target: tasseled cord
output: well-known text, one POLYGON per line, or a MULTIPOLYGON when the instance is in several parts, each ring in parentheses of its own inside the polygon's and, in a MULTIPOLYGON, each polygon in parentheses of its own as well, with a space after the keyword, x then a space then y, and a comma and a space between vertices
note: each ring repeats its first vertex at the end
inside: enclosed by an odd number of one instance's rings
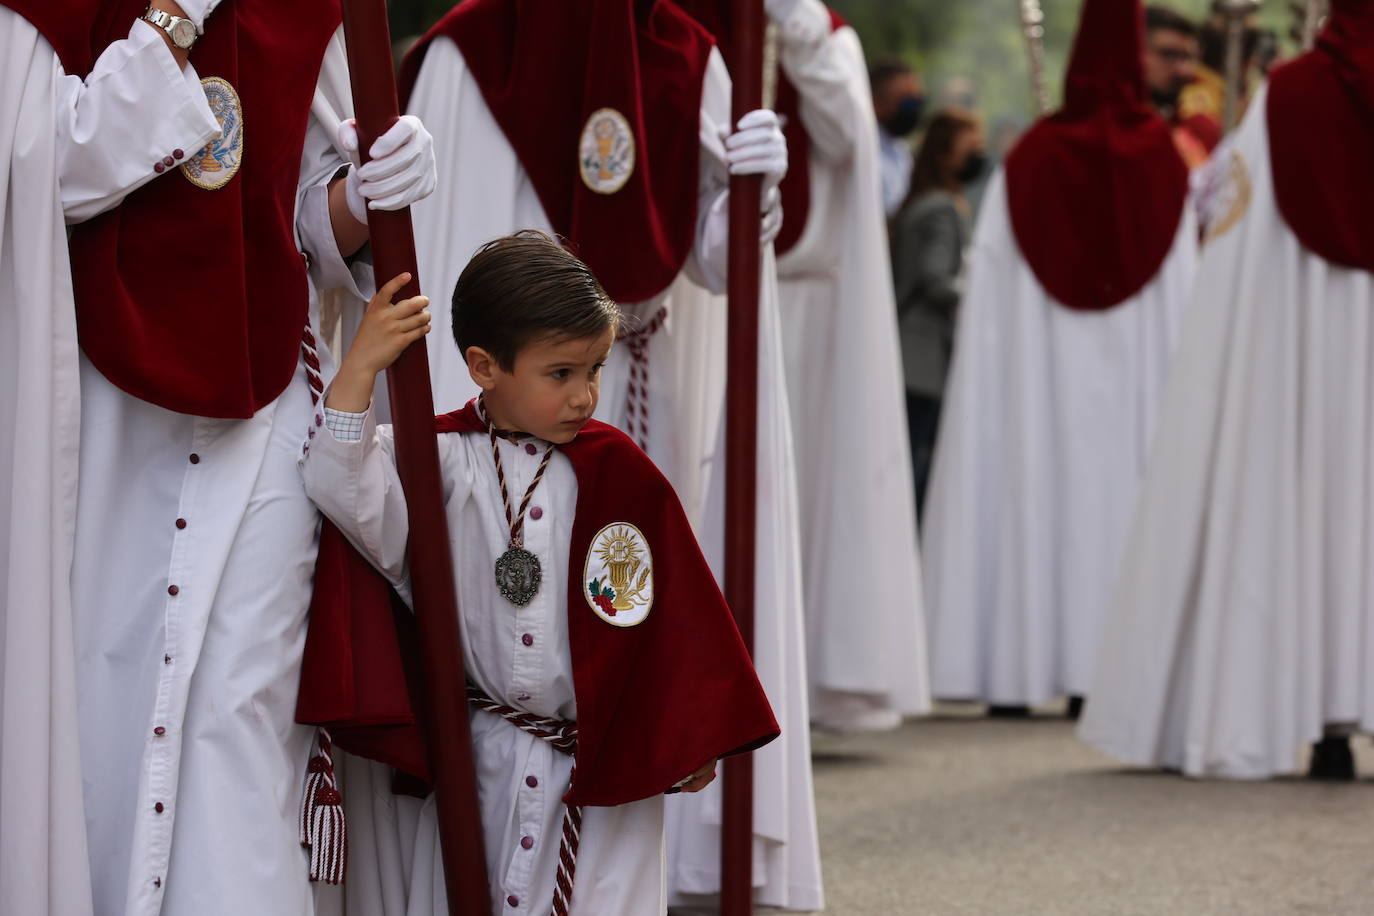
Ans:
POLYGON ((310 849, 310 880, 335 885, 343 883, 347 864, 347 831, 342 797, 336 782, 332 758, 332 742, 327 730, 322 728, 317 731, 318 753, 310 760, 302 800, 299 829, 301 845, 310 849))

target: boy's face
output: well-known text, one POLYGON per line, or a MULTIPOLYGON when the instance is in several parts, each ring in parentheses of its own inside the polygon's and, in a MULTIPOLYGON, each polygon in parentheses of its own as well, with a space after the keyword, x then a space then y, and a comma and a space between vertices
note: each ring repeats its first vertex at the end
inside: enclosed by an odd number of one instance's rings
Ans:
POLYGON ((487 407, 493 422, 499 427, 524 432, 553 443, 567 443, 574 439, 595 411, 598 402, 601 371, 614 342, 615 332, 609 328, 604 334, 593 337, 537 340, 523 347, 517 355, 512 372, 506 372, 480 348, 469 348, 467 355, 470 372, 474 380, 484 389, 487 407))

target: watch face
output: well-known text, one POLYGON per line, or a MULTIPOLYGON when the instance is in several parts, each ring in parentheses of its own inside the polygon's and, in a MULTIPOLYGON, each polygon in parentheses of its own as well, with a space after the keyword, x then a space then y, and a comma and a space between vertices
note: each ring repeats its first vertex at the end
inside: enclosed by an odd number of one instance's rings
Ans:
POLYGON ((179 48, 186 49, 190 48, 197 37, 197 33, 194 24, 186 19, 181 19, 171 28, 171 36, 174 42, 179 48))

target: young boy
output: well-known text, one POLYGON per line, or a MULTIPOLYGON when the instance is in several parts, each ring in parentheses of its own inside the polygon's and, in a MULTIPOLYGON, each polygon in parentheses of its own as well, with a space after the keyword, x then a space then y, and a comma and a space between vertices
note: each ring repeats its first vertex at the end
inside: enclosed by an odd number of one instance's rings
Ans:
MULTIPOLYGON (((600 372, 618 332, 619 313, 586 266, 541 233, 525 232, 490 243, 478 252, 458 279, 452 301, 454 337, 483 395, 462 410, 435 420, 453 548, 493 914, 559 912, 565 878, 573 878, 570 914, 664 914, 663 793, 700 790, 712 781, 718 757, 763 745, 779 731, 726 607, 670 486, 626 435, 590 419, 597 403, 600 372), (561 838, 580 821, 581 842, 569 869, 561 838), (550 734, 577 732, 576 750, 558 750, 550 734)), ((322 431, 312 436, 301 462, 308 494, 356 548, 406 596, 407 517, 388 426, 374 427, 370 406, 376 376, 430 329, 426 297, 390 302, 408 277, 403 274, 377 292, 323 404, 322 431)), ((431 896, 435 914, 447 912, 437 856, 409 868, 410 912, 431 896)), ((421 819, 415 847, 434 848, 433 814, 421 819)), ((330 612, 317 598, 312 629, 330 612)))

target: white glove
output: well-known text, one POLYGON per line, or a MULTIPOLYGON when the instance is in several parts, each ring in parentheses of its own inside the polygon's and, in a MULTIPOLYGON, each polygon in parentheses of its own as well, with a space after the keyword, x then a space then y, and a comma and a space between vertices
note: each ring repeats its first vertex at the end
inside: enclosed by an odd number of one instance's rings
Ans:
POLYGON ((205 21, 220 4, 222 0, 178 0, 178 4, 185 14, 185 18, 190 19, 196 26, 198 31, 204 32, 205 21))
POLYGON ((765 8, 767 16, 774 22, 785 22, 794 12, 801 0, 765 0, 765 8))
POLYGON ((355 121, 351 119, 341 122, 337 134, 339 147, 347 153, 353 165, 346 179, 346 199, 350 212, 360 222, 366 223, 367 210, 400 210, 430 195, 437 185, 437 169, 432 137, 417 117, 406 114, 370 147, 371 161, 360 167, 359 142, 355 121))
POLYGON ((731 175, 763 175, 763 182, 761 203, 767 209, 770 192, 777 188, 786 174, 788 163, 787 145, 777 115, 769 109, 759 109, 746 114, 740 119, 736 132, 723 136, 726 153, 726 161, 731 175))

